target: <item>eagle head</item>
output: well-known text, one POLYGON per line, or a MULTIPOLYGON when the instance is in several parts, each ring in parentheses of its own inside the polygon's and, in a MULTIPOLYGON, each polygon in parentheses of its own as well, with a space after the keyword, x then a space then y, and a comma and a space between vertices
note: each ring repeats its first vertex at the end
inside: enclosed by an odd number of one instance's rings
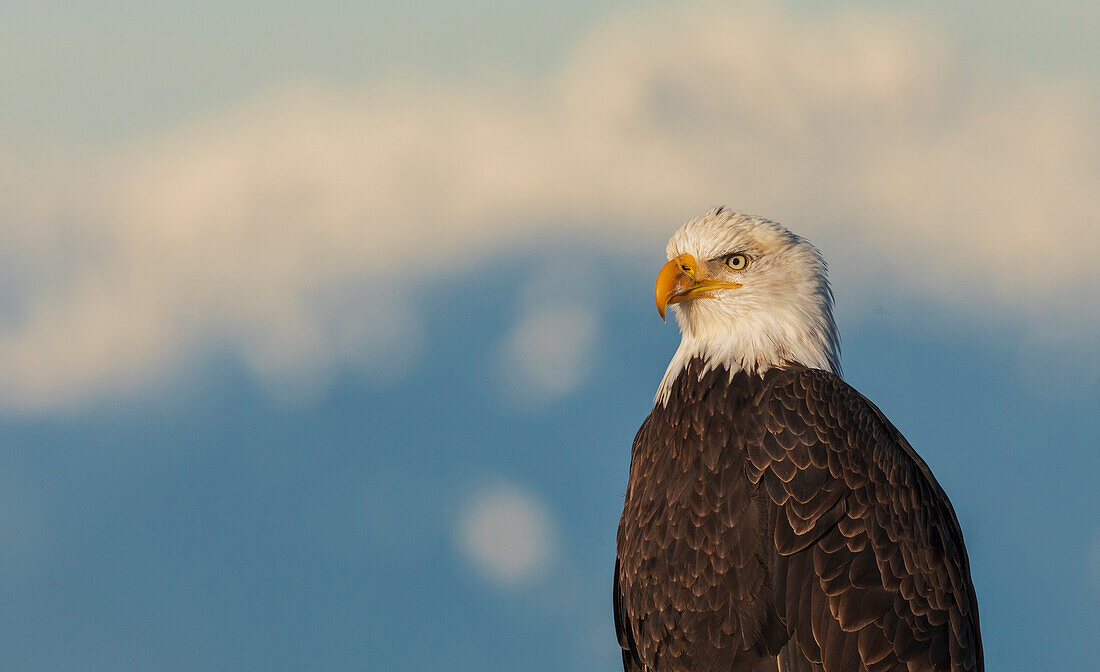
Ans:
POLYGON ((669 262, 660 270, 655 287, 655 300, 662 319, 669 306, 673 307, 683 338, 658 391, 658 401, 666 401, 673 381, 693 358, 703 359, 707 370, 721 366, 727 368, 732 376, 735 372, 762 373, 772 367, 800 365, 839 373, 839 339, 832 313, 833 299, 823 258, 811 244, 776 222, 719 207, 684 224, 671 238, 665 251, 669 262))

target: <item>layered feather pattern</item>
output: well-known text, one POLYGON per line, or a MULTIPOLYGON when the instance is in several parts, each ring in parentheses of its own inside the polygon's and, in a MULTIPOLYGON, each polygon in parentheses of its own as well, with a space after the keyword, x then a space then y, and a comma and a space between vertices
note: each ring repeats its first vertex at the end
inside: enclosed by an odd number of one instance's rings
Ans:
POLYGON ((976 671, 983 666, 977 607, 959 525, 946 495, 908 443, 870 402, 832 373, 800 367, 774 368, 761 375, 710 368, 699 359, 688 364, 672 386, 667 404, 657 405, 636 436, 624 510, 618 534, 614 600, 616 626, 626 671, 675 672, 783 670, 787 672, 976 671))

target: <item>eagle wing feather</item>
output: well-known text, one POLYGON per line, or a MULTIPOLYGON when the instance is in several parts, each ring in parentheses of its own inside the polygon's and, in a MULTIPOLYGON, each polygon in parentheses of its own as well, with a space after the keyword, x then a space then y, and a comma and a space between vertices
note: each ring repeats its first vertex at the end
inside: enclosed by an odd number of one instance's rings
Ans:
POLYGON ((793 369, 775 374, 756 401, 755 433, 746 432, 747 475, 771 501, 775 555, 773 578, 778 611, 792 638, 779 660, 784 670, 822 669, 826 672, 854 672, 888 670, 969 672, 983 669, 977 607, 960 529, 950 502, 920 457, 874 405, 832 373, 809 369, 793 369))

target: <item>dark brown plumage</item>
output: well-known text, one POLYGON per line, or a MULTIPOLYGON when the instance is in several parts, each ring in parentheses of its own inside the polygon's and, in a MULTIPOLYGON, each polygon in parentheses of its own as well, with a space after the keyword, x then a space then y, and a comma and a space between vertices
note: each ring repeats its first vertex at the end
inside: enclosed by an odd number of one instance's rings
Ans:
POLYGON ((614 589, 614 615, 625 671, 693 672, 782 670, 786 672, 981 671, 983 665, 977 606, 959 526, 949 501, 923 461, 876 407, 833 373, 797 366, 771 369, 761 375, 706 368, 695 358, 675 378, 666 404, 658 402, 638 433, 633 446, 628 489, 618 533, 614 589))

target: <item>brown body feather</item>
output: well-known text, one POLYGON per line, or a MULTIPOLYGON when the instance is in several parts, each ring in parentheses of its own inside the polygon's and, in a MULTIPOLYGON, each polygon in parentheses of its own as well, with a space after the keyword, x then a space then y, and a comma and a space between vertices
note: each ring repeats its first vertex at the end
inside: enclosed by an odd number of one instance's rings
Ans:
POLYGON ((781 668, 784 672, 981 671, 983 666, 977 607, 960 530, 949 501, 922 460, 875 407, 833 373, 803 368, 772 369, 761 376, 718 369, 703 373, 702 362, 694 360, 674 383, 667 404, 658 404, 642 426, 634 442, 627 495, 618 534, 614 590, 615 622, 626 672, 756 672, 781 668))

